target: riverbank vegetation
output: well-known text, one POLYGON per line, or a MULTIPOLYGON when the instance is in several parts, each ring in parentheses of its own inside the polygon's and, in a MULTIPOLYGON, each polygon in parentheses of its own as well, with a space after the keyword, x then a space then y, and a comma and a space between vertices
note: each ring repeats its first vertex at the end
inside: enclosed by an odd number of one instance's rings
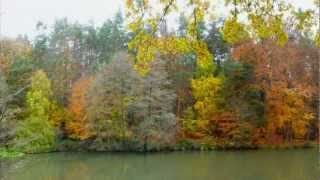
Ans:
POLYGON ((32 41, 23 35, 15 39, 1 38, 0 61, 0 149, 0 156, 9 156, 7 152, 35 153, 57 151, 141 151, 233 149, 273 147, 301 147, 316 143, 319 136, 319 50, 320 42, 316 9, 312 10, 298 10, 284 0, 234 1, 226 0, 224 8, 229 11, 228 17, 214 18, 210 16, 215 13, 208 1, 196 0, 184 3, 173 0, 164 0, 155 4, 145 0, 127 0, 125 15, 120 12, 100 26, 71 22, 66 19, 58 19, 51 28, 40 21, 37 26, 38 34, 32 41), (176 16, 177 27, 171 27, 169 21, 176 16))

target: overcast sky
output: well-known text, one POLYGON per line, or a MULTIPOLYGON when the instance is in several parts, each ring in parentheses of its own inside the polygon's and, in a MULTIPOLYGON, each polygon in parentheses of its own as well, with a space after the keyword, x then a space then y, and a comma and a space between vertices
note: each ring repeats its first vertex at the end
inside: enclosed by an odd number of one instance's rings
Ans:
MULTIPOLYGON (((92 20, 96 25, 99 25, 107 19, 113 16, 116 11, 120 8, 123 9, 125 0, 0 0, 2 3, 2 34, 6 36, 13 37, 17 36, 19 34, 27 34, 32 37, 35 33, 35 27, 37 22, 41 21, 47 24, 52 25, 55 19, 65 17, 73 21, 77 20, 81 23, 87 23, 92 20)), ((312 8, 312 0, 287 0, 293 2, 296 6, 304 8, 312 8)))

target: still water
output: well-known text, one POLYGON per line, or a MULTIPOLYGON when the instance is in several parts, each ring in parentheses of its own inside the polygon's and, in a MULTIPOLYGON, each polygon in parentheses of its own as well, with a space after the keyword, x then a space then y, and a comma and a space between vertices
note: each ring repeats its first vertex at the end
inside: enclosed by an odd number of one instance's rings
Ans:
POLYGON ((145 154, 101 153, 56 153, 35 155, 31 155, 16 159, 0 160, 0 179, 3 180, 318 180, 320 176, 319 174, 318 153, 317 149, 303 149, 298 150, 269 150, 247 151, 224 151, 202 152, 182 152, 145 154))

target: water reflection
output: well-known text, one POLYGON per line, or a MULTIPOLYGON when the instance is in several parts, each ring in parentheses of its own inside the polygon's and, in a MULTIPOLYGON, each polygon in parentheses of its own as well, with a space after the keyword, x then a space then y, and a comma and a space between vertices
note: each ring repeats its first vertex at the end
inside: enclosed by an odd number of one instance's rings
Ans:
POLYGON ((27 156, 18 160, 7 160, 1 163, 1 174, 0 179, 11 180, 97 180, 144 180, 209 180, 293 180, 311 180, 319 178, 319 169, 317 169, 317 152, 314 148, 307 150, 289 150, 273 151, 269 150, 259 151, 252 151, 204 152, 189 152, 161 153, 144 155, 140 154, 88 153, 62 153, 46 154, 27 156))

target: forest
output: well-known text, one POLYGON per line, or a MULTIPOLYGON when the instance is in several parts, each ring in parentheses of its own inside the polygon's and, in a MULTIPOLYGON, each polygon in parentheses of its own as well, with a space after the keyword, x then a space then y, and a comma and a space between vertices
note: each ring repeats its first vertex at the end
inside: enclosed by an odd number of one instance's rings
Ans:
POLYGON ((23 35, 13 38, 1 37, 0 42, 0 157, 23 153, 36 153, 62 151, 132 151, 139 152, 185 150, 242 149, 250 149, 274 147, 307 147, 317 143, 319 136, 319 94, 320 90, 319 57, 320 38, 319 21, 320 1, 315 0, 313 9, 302 10, 285 0, 224 0, 223 8, 228 11, 226 16, 219 17, 212 8, 215 1, 205 0, 192 0, 188 1, 168 0, 153 1, 145 0, 126 0, 125 8, 121 10, 99 27, 91 23, 83 24, 63 18, 57 19, 52 26, 41 22, 37 23, 37 35, 32 39, 23 35))

